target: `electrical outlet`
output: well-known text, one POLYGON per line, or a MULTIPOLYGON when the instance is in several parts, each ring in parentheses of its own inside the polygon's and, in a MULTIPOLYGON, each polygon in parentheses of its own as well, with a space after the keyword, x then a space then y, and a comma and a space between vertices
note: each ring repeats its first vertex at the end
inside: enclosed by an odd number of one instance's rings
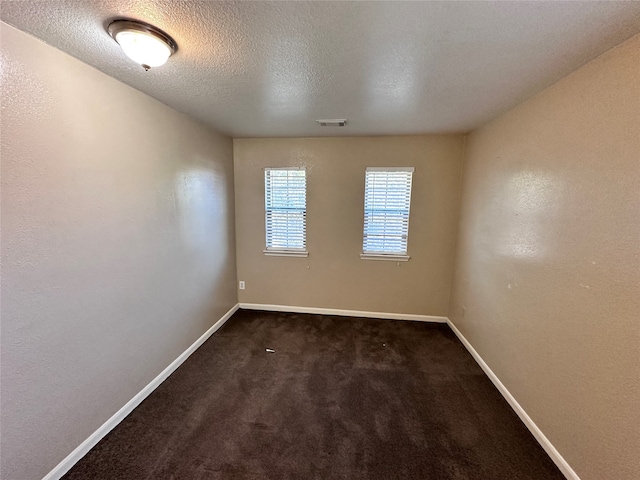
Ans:
POLYGON ((245 288, 245 281, 239 281, 239 288, 240 290, 244 290, 245 288))

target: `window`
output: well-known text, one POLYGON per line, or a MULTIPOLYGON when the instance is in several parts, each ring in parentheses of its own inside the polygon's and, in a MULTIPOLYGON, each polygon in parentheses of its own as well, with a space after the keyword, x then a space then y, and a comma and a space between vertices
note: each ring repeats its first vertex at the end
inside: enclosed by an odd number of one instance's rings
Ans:
POLYGON ((399 261, 405 261, 410 258, 407 254, 407 245, 413 168, 370 168, 366 168, 365 188, 363 250, 361 258, 366 259, 385 259, 399 261))
POLYGON ((307 256, 306 245, 306 169, 292 167, 288 168, 265 168, 265 206, 266 248, 263 252, 268 255, 282 255, 307 256))

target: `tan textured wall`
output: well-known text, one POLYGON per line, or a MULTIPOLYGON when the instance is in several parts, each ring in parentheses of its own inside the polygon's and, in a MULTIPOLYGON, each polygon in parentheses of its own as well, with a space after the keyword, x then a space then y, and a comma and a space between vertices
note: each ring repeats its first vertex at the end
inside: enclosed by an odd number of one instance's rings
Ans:
POLYGON ((37 480, 46 474, 157 375, 236 303, 232 141, 209 131, 170 108, 10 26, 0 24, 2 89, 1 132, 2 201, 1 478, 9 480, 37 480))
POLYGON ((450 317, 554 445, 583 480, 632 480, 640 477, 640 35, 615 48, 474 133, 469 138, 466 149, 459 240, 450 317))
POLYGON ((246 281, 246 290, 239 292, 239 302, 401 313, 447 315, 449 292, 455 244, 463 136, 446 136, 272 139, 235 139, 234 146, 236 205, 236 230, 238 261, 238 279, 246 281), (364 178, 366 166, 414 166, 408 249, 411 259, 407 262, 372 261, 359 259, 362 248, 364 178), (307 231, 308 259, 264 256, 264 167, 307 166, 307 231))

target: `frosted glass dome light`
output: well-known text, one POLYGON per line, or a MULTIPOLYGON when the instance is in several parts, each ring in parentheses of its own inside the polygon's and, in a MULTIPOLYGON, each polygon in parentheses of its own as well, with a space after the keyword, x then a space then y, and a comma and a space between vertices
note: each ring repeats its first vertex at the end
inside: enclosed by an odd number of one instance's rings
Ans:
POLYGON ((108 25, 108 32, 120 46, 126 55, 134 61, 142 66, 147 70, 152 67, 158 67, 164 64, 173 53, 177 50, 177 46, 173 39, 157 28, 145 23, 131 20, 117 20, 108 25))

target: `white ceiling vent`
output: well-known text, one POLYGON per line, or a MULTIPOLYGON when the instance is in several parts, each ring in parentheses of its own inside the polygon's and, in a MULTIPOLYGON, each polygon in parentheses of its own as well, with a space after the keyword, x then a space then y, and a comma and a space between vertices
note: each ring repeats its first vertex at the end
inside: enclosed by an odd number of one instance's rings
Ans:
POLYGON ((346 125, 347 121, 347 119, 318 119, 320 120, 316 120, 316 121, 319 125, 324 127, 325 126, 342 127, 346 125))

